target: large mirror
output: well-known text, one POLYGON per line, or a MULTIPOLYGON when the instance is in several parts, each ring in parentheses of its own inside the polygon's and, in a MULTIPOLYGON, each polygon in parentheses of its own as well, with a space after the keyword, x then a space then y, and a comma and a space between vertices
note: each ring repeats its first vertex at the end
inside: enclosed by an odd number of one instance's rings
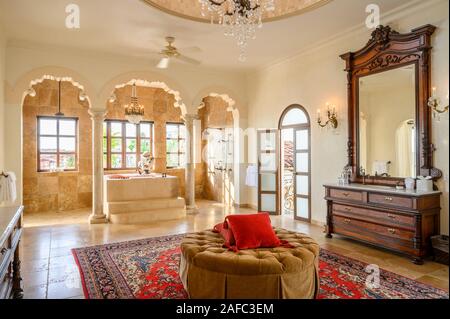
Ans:
POLYGON ((348 153, 348 161, 346 168, 352 170, 351 181, 357 183, 366 183, 390 186, 403 185, 406 177, 429 176, 436 180, 442 176, 442 172, 433 166, 433 155, 431 111, 427 104, 430 94, 432 35, 436 28, 431 25, 425 25, 402 35, 388 26, 379 26, 372 33, 369 42, 360 50, 343 54, 341 58, 345 60, 348 83, 348 153))
POLYGON ((359 121, 358 154, 360 171, 372 176, 389 177, 416 177, 417 173, 416 164, 417 160, 416 131, 416 75, 415 63, 405 66, 361 77, 358 84, 359 89, 358 104, 359 121))

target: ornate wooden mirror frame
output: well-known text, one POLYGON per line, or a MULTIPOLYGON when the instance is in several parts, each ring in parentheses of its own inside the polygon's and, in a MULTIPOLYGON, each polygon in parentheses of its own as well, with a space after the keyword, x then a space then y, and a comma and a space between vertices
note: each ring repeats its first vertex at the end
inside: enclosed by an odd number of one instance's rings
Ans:
MULTIPOLYGON (((387 26, 380 26, 372 32, 371 38, 364 48, 356 52, 351 52, 341 55, 342 59, 346 61, 346 69, 348 80, 348 111, 349 123, 348 128, 349 132, 348 143, 348 165, 352 170, 352 182, 358 183, 363 181, 359 171, 359 81, 361 77, 397 68, 415 63, 416 81, 416 116, 417 126, 416 147, 417 151, 416 168, 418 176, 431 176, 435 179, 442 177, 442 171, 433 167, 433 153, 435 149, 431 141, 431 111, 427 104, 430 93, 430 67, 431 37, 437 27, 426 25, 415 29, 407 34, 400 34, 387 26)), ((403 184, 405 178, 370 176, 365 179, 366 183, 373 184, 394 185, 403 184)))

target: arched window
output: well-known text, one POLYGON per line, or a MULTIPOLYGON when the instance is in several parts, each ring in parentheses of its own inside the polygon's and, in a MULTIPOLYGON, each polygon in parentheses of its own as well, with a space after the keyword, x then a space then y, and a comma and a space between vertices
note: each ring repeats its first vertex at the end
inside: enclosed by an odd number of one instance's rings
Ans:
POLYGON ((281 127, 291 126, 294 125, 309 124, 308 114, 306 112, 303 108, 304 107, 298 108, 300 107, 289 107, 283 114, 282 116, 281 127))
POLYGON ((299 105, 291 105, 285 110, 281 116, 279 124, 281 144, 280 142, 281 153, 280 168, 281 176, 280 180, 281 189, 279 193, 281 197, 281 208, 283 214, 293 215, 295 219, 306 221, 311 221, 311 167, 310 118, 305 108, 299 105))

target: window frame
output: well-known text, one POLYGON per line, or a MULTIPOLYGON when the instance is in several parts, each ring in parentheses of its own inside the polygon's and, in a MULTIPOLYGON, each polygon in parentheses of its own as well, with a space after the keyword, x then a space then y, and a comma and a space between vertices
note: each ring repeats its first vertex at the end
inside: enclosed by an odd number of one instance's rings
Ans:
MULTIPOLYGON (((180 149, 180 141, 184 141, 185 143, 185 147, 187 146, 186 143, 186 136, 184 137, 179 137, 181 136, 180 131, 180 127, 184 127, 185 131, 186 129, 186 125, 182 122, 166 122, 166 169, 173 169, 184 168, 181 164, 181 156, 185 156, 185 160, 186 158, 186 152, 181 152, 180 149), (168 140, 173 140, 178 141, 178 152, 167 152, 167 141, 170 141, 168 140), (176 138, 168 138, 167 135, 167 127, 169 126, 177 126, 178 130, 178 137, 176 138), (177 155, 178 161, 178 165, 176 166, 169 166, 167 163, 168 155, 177 155)), ((186 130, 185 132, 185 136, 187 134, 186 130)))
POLYGON ((60 161, 60 155, 75 155, 75 167, 72 169, 63 169, 64 172, 73 172, 78 171, 78 139, 79 133, 78 129, 79 125, 79 117, 71 117, 47 116, 43 116, 37 115, 37 128, 36 132, 37 144, 37 172, 52 172, 52 169, 41 169, 41 155, 44 154, 52 155, 56 155, 56 162, 59 167, 60 161), (56 138, 57 143, 56 148, 56 152, 42 152, 40 148, 40 141, 41 137, 52 137, 56 138), (40 134, 41 130, 41 122, 40 124, 41 119, 56 120, 56 135, 48 134, 40 134), (59 138, 75 138, 75 152, 61 152, 59 149, 59 138), (60 122, 65 120, 71 120, 75 122, 75 135, 59 135, 60 126, 60 122))
POLYGON ((103 133, 102 141, 106 138, 106 151, 105 153, 102 143, 102 152, 104 157, 106 154, 106 161, 104 161, 103 169, 106 171, 117 171, 132 170, 137 169, 137 165, 141 159, 141 140, 148 140, 150 143, 150 152, 152 157, 154 153, 153 145, 154 137, 154 121, 142 121, 136 125, 136 137, 130 137, 126 136, 126 125, 131 124, 127 120, 113 119, 105 119, 104 124, 106 123, 107 127, 106 132, 106 137, 103 133), (111 123, 121 123, 121 136, 117 137, 113 137, 111 134, 111 123), (121 139, 121 152, 113 152, 111 149, 111 140, 114 138, 121 139), (121 155, 122 161, 122 166, 119 168, 113 168, 111 163, 112 161, 112 155, 121 155), (150 124, 150 132, 149 137, 142 138, 141 135, 140 124, 150 124), (126 155, 136 155, 136 167, 126 167, 126 155), (127 144, 127 140, 132 140, 136 138, 136 152, 127 152, 126 146, 127 144))

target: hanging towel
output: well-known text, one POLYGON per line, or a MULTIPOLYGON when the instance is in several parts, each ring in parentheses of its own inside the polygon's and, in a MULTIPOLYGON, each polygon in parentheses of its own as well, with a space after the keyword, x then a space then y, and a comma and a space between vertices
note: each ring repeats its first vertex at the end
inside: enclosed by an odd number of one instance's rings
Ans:
POLYGON ((8 187, 7 182, 8 184, 7 178, 2 175, 0 175, 0 204, 6 201, 8 197, 7 196, 7 189, 8 187))
POLYGON ((389 167, 388 162, 390 161, 374 161, 373 165, 374 175, 376 174, 380 175, 389 173, 389 167))
POLYGON ((252 187, 257 187, 258 185, 258 173, 257 166, 253 164, 254 165, 250 165, 247 167, 246 178, 246 185, 252 187))
POLYGON ((6 172, 7 177, 1 176, 0 177, 0 202, 4 202, 6 203, 15 201, 17 197, 16 186, 16 177, 14 173, 12 172, 6 172))

